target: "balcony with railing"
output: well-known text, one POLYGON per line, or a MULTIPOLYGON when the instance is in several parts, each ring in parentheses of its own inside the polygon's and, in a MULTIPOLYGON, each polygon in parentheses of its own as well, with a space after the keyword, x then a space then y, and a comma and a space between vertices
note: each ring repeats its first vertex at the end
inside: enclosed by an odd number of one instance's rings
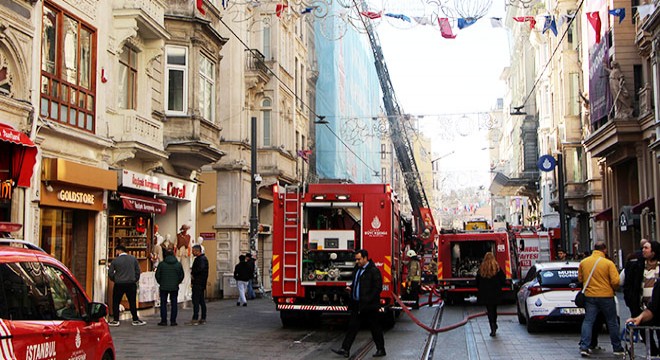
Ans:
POLYGON ((110 127, 109 132, 110 137, 116 142, 118 148, 132 148, 137 151, 136 157, 147 159, 161 159, 167 157, 164 150, 163 139, 163 124, 158 121, 144 117, 132 111, 113 115, 111 120, 114 125, 110 127))
POLYGON ((122 41, 127 36, 122 36, 122 34, 128 35, 137 30, 141 37, 145 39, 161 39, 168 38, 167 32, 164 25, 164 17, 166 2, 162 0, 112 0, 113 12, 113 16, 115 20, 113 24, 115 30, 114 34, 118 41, 122 41))
POLYGON ((259 50, 255 49, 245 49, 245 62, 246 82, 266 83, 270 80, 271 74, 270 70, 268 66, 265 61, 265 57, 259 50))

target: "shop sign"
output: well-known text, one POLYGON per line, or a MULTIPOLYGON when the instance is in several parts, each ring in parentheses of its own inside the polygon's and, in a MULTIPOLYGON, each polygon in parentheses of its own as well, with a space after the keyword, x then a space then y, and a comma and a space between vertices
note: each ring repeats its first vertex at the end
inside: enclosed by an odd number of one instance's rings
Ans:
POLYGON ((62 189, 57 193, 57 197, 59 201, 65 202, 69 202, 85 204, 93 205, 95 200, 95 195, 90 193, 62 189))
POLYGON ((13 189, 14 181, 10 179, 0 182, 0 199, 5 199, 10 200, 12 195, 13 189))
POLYGON ((51 183, 46 187, 42 182, 40 194, 41 193, 40 205, 42 205, 89 210, 103 211, 103 190, 93 190, 85 187, 65 186, 60 183, 51 183))
POLYGON ((200 232, 199 235, 204 240, 215 240, 216 238, 216 233, 214 232, 200 232))
POLYGON ((172 198, 191 201, 193 196, 191 190, 195 185, 194 183, 164 175, 150 175, 138 173, 133 171, 123 169, 119 178, 120 186, 148 192, 172 198))

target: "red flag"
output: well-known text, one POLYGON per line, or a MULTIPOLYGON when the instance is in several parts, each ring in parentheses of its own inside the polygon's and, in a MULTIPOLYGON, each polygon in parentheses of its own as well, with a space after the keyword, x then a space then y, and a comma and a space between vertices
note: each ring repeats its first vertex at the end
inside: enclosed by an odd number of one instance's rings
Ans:
POLYGON ((196 6, 199 12, 203 15, 205 15, 205 9, 203 7, 203 0, 196 0, 196 6))
POLYGON ((370 19, 374 19, 381 18, 382 16, 382 12, 377 12, 379 13, 368 11, 362 11, 361 14, 362 15, 369 18, 370 19))
POLYGON ((438 21, 441 32, 443 38, 449 39, 453 39, 457 36, 453 34, 448 18, 438 18, 438 21))
POLYGON ((281 17, 282 13, 288 6, 287 4, 277 4, 276 7, 276 15, 277 17, 281 17))
POLYGON ((513 21, 514 20, 518 22, 525 22, 529 21, 530 23, 530 29, 532 29, 535 27, 536 23, 536 19, 532 16, 526 16, 522 17, 513 17, 513 21))
POLYGON ((588 12, 587 15, 588 20, 591 25, 595 31, 595 42, 596 44, 600 43, 600 39, 601 21, 600 16, 598 11, 594 12, 588 12))

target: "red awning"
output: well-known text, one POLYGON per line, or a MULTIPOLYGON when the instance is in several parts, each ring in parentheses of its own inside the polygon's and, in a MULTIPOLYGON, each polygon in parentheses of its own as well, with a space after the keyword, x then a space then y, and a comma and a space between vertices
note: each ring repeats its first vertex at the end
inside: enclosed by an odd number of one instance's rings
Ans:
POLYGON ((6 124, 0 123, 0 141, 10 143, 7 147, 9 156, 6 165, 9 165, 9 178, 13 180, 18 187, 30 187, 30 183, 37 157, 38 150, 35 144, 30 140, 28 136, 21 132, 6 124))
POLYGON ((611 206, 610 208, 604 210, 600 212, 593 216, 595 221, 612 221, 613 217, 613 214, 611 206))
POLYGON ((643 210, 643 209, 648 207, 651 211, 655 211, 655 204, 654 197, 651 197, 637 204, 632 207, 631 212, 634 214, 640 214, 643 210))
POLYGON ((133 194, 119 193, 121 199, 123 204, 124 209, 133 211, 149 213, 160 214, 164 214, 166 211, 167 205, 164 201, 160 199, 137 195, 133 194))

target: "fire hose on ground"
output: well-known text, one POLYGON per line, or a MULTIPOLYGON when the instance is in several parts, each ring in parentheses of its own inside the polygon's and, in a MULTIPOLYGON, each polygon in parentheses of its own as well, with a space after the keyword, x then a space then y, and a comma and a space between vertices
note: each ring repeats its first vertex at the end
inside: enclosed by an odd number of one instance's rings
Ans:
MULTIPOLYGON (((397 295, 394 295, 394 299, 413 322, 431 334, 435 334, 452 330, 465 325, 470 319, 488 315, 485 311, 467 315, 464 319, 454 324, 438 328, 432 328, 426 325, 414 316, 410 310, 397 295)), ((441 298, 434 300, 432 296, 442 296, 437 291, 434 285, 429 292, 428 301, 419 306, 425 306, 443 302, 441 298)), ((498 315, 516 315, 516 313, 510 312, 498 312, 498 315)))

